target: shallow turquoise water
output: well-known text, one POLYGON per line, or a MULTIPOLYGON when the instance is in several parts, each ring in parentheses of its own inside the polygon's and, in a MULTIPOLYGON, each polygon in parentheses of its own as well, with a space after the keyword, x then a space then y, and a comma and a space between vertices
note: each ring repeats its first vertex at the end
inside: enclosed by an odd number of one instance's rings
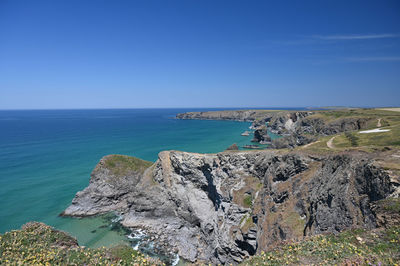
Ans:
POLYGON ((173 120, 175 113, 189 111, 181 109, 128 109, 126 110, 57 110, 35 111, 0 111, 0 232, 16 229, 28 221, 41 221, 66 231, 77 237, 81 245, 93 247, 113 244, 125 239, 122 233, 110 229, 110 221, 100 218, 72 219, 58 216, 70 203, 76 192, 86 187, 92 170, 102 156, 109 154, 124 154, 139 157, 146 160, 155 161, 159 152, 163 150, 179 150, 204 153, 213 153, 222 151, 235 142, 240 146, 250 143, 252 136, 244 137, 239 134, 248 129, 251 123, 228 121, 173 120))

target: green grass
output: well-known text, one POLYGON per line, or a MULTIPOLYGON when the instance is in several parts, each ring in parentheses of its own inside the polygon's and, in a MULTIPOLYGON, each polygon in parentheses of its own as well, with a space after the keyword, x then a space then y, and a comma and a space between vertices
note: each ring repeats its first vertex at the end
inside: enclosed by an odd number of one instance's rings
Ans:
POLYGON ((377 128, 378 119, 381 119, 381 129, 391 129, 387 132, 361 134, 357 131, 348 132, 337 135, 333 142, 335 149, 329 149, 326 144, 326 143, 332 136, 319 137, 319 142, 311 145, 305 148, 300 147, 296 148, 299 149, 319 153, 328 153, 334 151, 342 151, 352 149, 362 150, 367 152, 381 150, 385 147, 400 148, 400 112, 374 109, 352 109, 348 110, 338 110, 320 111, 313 115, 313 116, 322 118, 328 122, 344 118, 366 118, 370 119, 367 128, 370 129, 377 128))
MULTIPOLYGON (((356 146, 365 147, 373 147, 396 146, 400 146, 400 124, 395 125, 388 127, 384 127, 391 130, 387 132, 371 133, 363 134, 356 132, 351 133, 356 139, 356 146)), ((335 139, 334 143, 336 147, 341 148, 345 148, 353 146, 352 139, 347 137, 344 133, 335 139)))
POLYGON ((347 109, 337 110, 317 111, 316 113, 326 117, 330 119, 334 119, 348 117, 364 117, 379 118, 389 116, 396 116, 400 115, 400 114, 392 111, 381 110, 377 109, 359 108, 355 109, 347 109))
POLYGON ((252 207, 252 195, 246 195, 243 200, 243 204, 245 207, 250 208, 252 207))
POLYGON ((112 173, 118 176, 126 175, 132 172, 137 172, 142 173, 149 167, 154 163, 148 161, 142 160, 141 159, 129 156, 121 155, 110 155, 106 157, 105 158, 105 167, 109 169, 112 173))
POLYGON ((351 146, 356 147, 358 146, 358 142, 359 138, 354 134, 356 133, 346 132, 345 131, 345 136, 348 140, 350 142, 351 146))
POLYGON ((16 230, 0 235, 0 265, 163 265, 160 261, 148 257, 134 250, 129 246, 123 245, 110 248, 104 248, 92 249, 79 247, 75 239, 63 232, 54 229, 42 223, 33 222, 23 226, 21 230, 16 230))
POLYGON ((379 265, 398 265, 400 261, 400 227, 396 226, 388 229, 380 230, 367 231, 360 229, 346 231, 336 235, 331 234, 312 237, 301 242, 285 243, 278 248, 257 254, 241 264, 243 265, 286 265, 290 264, 294 265, 298 264, 307 265, 333 265, 337 264, 354 265, 379 265))
POLYGON ((378 201, 377 203, 380 208, 383 208, 384 211, 391 212, 395 212, 399 214, 400 214, 400 198, 389 198, 378 201))

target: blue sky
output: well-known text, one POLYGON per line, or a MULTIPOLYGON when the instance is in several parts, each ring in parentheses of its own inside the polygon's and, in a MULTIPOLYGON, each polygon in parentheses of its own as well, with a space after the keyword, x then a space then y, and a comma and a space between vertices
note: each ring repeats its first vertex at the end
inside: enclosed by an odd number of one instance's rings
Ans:
POLYGON ((243 1, 196 0, 174 1, 163 0, 129 1, 41 1, 0 0, 0 109, 97 108, 190 107, 262 107, 337 106, 400 106, 400 1, 243 1))

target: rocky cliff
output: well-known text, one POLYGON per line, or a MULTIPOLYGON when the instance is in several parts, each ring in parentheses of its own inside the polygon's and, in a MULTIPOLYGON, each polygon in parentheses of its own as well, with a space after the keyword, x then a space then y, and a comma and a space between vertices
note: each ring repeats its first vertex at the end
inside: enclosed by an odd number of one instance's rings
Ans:
POLYGON ((273 121, 269 125, 271 132, 283 136, 283 138, 275 139, 272 143, 271 148, 291 148, 307 144, 313 142, 320 136, 333 135, 344 132, 364 129, 368 128, 370 122, 374 121, 377 119, 366 117, 347 117, 336 119, 330 121, 317 116, 301 116, 296 120, 290 118, 286 120, 282 118, 273 121))
POLYGON ((179 119, 198 119, 221 120, 227 120, 248 121, 252 122, 251 128, 255 130, 253 141, 261 143, 269 143, 271 140, 267 132, 271 132, 278 135, 282 136, 283 138, 273 140, 270 147, 275 148, 291 148, 310 143, 316 140, 318 136, 334 135, 343 132, 363 129, 368 128, 371 122, 376 121, 376 117, 360 117, 348 111, 344 117, 335 117, 339 113, 331 113, 324 111, 282 111, 260 110, 243 110, 235 111, 231 111, 192 112, 179 114, 175 117, 179 119))
POLYGON ((174 151, 167 151, 159 153, 159 159, 153 164, 134 158, 130 159, 116 155, 104 157, 93 171, 89 186, 77 194, 71 204, 62 215, 75 216, 87 216, 112 211, 120 212, 123 217, 122 222, 123 226, 145 228, 157 236, 159 242, 177 250, 180 256, 190 261, 205 261, 215 263, 236 263, 283 240, 302 238, 306 236, 328 232, 338 232, 351 227, 372 228, 376 226, 377 220, 369 204, 388 196, 392 189, 389 177, 384 171, 373 164, 373 160, 364 154, 350 153, 317 156, 298 153, 283 154, 275 151, 245 152, 225 152, 217 154, 198 154, 174 151))
POLYGON ((258 142, 263 144, 265 143, 269 143, 271 142, 271 138, 268 134, 268 129, 266 125, 262 125, 258 127, 257 127, 255 131, 254 132, 254 136, 252 140, 252 142, 258 142))

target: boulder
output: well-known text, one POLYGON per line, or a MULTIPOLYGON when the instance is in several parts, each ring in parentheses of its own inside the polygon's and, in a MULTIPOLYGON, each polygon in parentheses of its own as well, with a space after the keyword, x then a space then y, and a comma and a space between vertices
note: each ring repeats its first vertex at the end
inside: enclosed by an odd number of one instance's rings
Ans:
POLYGON ((239 148, 235 142, 234 144, 233 144, 226 149, 227 151, 230 150, 239 150, 239 148))

